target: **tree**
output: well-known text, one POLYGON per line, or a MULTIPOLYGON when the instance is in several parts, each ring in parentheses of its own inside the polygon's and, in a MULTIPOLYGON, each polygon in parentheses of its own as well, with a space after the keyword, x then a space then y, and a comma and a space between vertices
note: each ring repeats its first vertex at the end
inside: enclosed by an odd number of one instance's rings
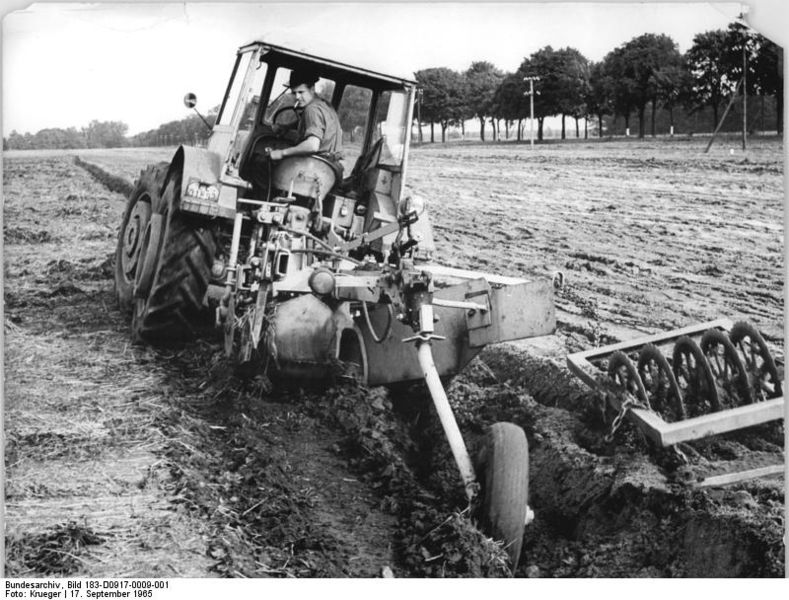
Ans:
POLYGON ((733 23, 725 30, 708 31, 695 37, 693 45, 685 55, 693 80, 688 104, 692 111, 708 105, 713 109, 714 128, 718 123, 718 109, 725 98, 733 93, 743 76, 743 54, 747 68, 746 87, 743 93, 754 95, 776 95, 777 131, 782 132, 783 92, 782 65, 782 50, 772 42, 740 23, 733 23))
POLYGON ((689 108, 693 112, 705 106, 710 106, 713 113, 713 129, 718 125, 718 112, 723 99, 733 93, 737 82, 732 78, 731 67, 732 57, 729 34, 721 29, 697 34, 693 40, 693 44, 686 54, 685 58, 692 80, 688 102, 689 108))
MULTIPOLYGON (((585 57, 574 48, 566 48, 555 50, 549 45, 539 50, 523 61, 515 75, 521 80, 527 76, 535 76, 540 78, 535 85, 535 91, 540 91, 534 97, 534 113, 538 123, 538 139, 543 140, 543 125, 545 116, 562 115, 562 138, 566 137, 564 123, 564 116, 580 117, 585 113, 585 99, 588 91, 589 79, 589 65, 585 57)), ((521 99, 517 106, 524 107, 519 109, 520 116, 528 116, 529 104, 521 99)), ((526 91, 525 84, 521 84, 521 95, 526 91)))
POLYGON ((497 120, 504 119, 506 123, 521 118, 524 114, 524 87, 522 75, 519 72, 507 74, 495 91, 491 109, 492 116, 497 120))
POLYGON ((35 134, 26 133, 23 135, 15 131, 11 132, 8 139, 4 139, 4 147, 9 150, 14 149, 75 149, 87 147, 87 141, 84 135, 74 127, 66 129, 54 128, 49 128, 40 130, 35 134))
MULTIPOLYGON (((691 84, 690 75, 683 60, 680 64, 667 66, 660 69, 655 73, 656 90, 657 94, 656 98, 669 112, 670 130, 673 134, 674 122, 674 108, 678 105, 685 102, 689 96, 691 84)), ((652 114, 652 136, 655 137, 655 104, 654 102, 652 114)))
POLYGON ((491 63, 484 61, 478 61, 472 63, 468 70, 464 74, 467 81, 468 91, 468 105, 471 115, 477 118, 480 123, 480 139, 485 142, 485 119, 492 117, 494 100, 498 88, 504 79, 504 74, 491 63))
POLYGON ((93 120, 83 131, 87 140, 87 145, 92 148, 99 147, 107 148, 114 147, 119 147, 127 145, 127 141, 125 136, 129 126, 122 122, 116 121, 101 122, 97 120, 93 120))
POLYGON ((728 30, 731 56, 729 60, 731 77, 739 79, 742 75, 742 63, 741 58, 744 46, 747 59, 747 94, 762 96, 775 96, 777 117, 776 128, 778 133, 782 133, 783 89, 782 49, 765 37, 738 23, 731 23, 728 30))
POLYGON ((588 60, 576 49, 568 47, 557 51, 557 64, 559 71, 556 76, 559 89, 559 97, 557 105, 562 116, 562 139, 565 139, 564 116, 573 116, 576 120, 576 137, 579 137, 578 126, 578 119, 586 113, 585 101, 590 89, 590 72, 588 60))
POLYGON ((646 105, 651 102, 653 107, 653 125, 654 123, 654 111, 657 105, 659 90, 658 81, 660 77, 659 73, 663 70, 663 81, 669 82, 668 74, 681 65, 681 56, 676 45, 668 35, 645 34, 632 39, 621 47, 618 65, 622 75, 628 81, 627 92, 630 96, 629 103, 638 111, 639 125, 639 138, 643 138, 645 133, 645 115, 646 105))
POLYGON ((783 131, 783 105, 784 101, 783 82, 783 49, 757 33, 758 51, 750 66, 753 70, 753 81, 758 93, 763 96, 774 95, 776 102, 776 130, 780 135, 783 131))
MULTIPOLYGON (((198 115, 191 115, 183 119, 167 122, 154 129, 135 135, 131 140, 134 146, 153 146, 165 144, 191 144, 206 137, 209 132, 205 124, 198 115)), ((206 120, 212 127, 218 113, 218 108, 214 108, 206 116, 206 120)))
POLYGON ((431 142, 434 142, 434 123, 438 122, 442 129, 442 141, 446 141, 446 130, 450 124, 460 122, 466 114, 467 108, 467 87, 465 78, 457 72, 445 67, 438 67, 421 70, 415 73, 415 78, 423 92, 421 108, 422 118, 431 124, 431 142))
POLYGON ((613 113, 614 82, 605 62, 603 61, 590 64, 590 75, 589 84, 585 101, 587 114, 597 117, 598 123, 598 131, 599 137, 603 137, 603 117, 613 113))
POLYGON ((629 121, 630 115, 634 108, 634 100, 636 84, 628 70, 624 47, 620 46, 608 53, 604 59, 604 72, 611 87, 607 90, 613 117, 623 116, 626 130, 629 129, 629 121))

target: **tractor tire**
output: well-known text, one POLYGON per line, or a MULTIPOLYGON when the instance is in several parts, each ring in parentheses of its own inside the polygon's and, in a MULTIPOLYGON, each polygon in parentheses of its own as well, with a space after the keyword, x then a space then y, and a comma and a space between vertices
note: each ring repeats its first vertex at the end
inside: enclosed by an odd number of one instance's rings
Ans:
POLYGON ((180 342, 195 338, 206 317, 204 301, 211 276, 211 268, 215 254, 215 242, 213 234, 202 220, 179 210, 181 179, 180 173, 175 173, 168 178, 161 198, 161 211, 153 214, 150 223, 160 225, 158 235, 145 235, 145 257, 141 256, 143 264, 138 273, 147 271, 145 282, 137 281, 137 295, 132 321, 132 332, 134 341, 163 345, 180 342), (151 245, 149 237, 159 242, 151 245))
POLYGON ((500 422, 492 425, 488 430, 486 442, 478 461, 478 477, 482 486, 482 527, 485 533, 504 543, 504 548, 509 557, 511 570, 514 572, 518 565, 522 548, 528 502, 528 443, 523 429, 511 423, 500 422))
POLYGON ((143 170, 128 198, 121 225, 114 260, 115 291, 120 309, 124 314, 131 314, 134 306, 134 282, 139 261, 142 238, 153 211, 160 208, 160 194, 169 163, 164 162, 156 165, 152 165, 143 170))

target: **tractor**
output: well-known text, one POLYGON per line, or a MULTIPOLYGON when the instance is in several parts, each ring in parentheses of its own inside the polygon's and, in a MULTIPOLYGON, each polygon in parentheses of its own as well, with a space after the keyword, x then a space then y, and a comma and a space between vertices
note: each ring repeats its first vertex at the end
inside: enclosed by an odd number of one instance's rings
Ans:
MULTIPOLYGON (((520 554, 525 527, 534 516, 528 504, 528 446, 524 430, 510 422, 491 425, 479 456, 472 462, 442 385, 490 343, 552 334, 555 329, 554 281, 519 279, 446 267, 433 263, 434 241, 425 201, 405 188, 416 82, 259 41, 240 47, 206 147, 179 146, 171 161, 144 169, 129 197, 120 228, 115 263, 115 286, 120 307, 131 315, 132 338, 137 342, 160 344, 189 340, 211 328, 223 338, 225 354, 235 364, 246 365, 275 383, 348 378, 369 386, 425 381, 456 462, 467 497, 478 507, 484 531, 504 543, 514 571, 520 554), (285 85, 292 71, 308 69, 320 77, 315 90, 336 109, 343 132, 343 161, 339 164, 320 154, 293 156, 272 162, 269 151, 293 145, 288 129, 299 116, 294 97, 285 85)), ((196 96, 186 94, 186 107, 195 108, 196 96)))

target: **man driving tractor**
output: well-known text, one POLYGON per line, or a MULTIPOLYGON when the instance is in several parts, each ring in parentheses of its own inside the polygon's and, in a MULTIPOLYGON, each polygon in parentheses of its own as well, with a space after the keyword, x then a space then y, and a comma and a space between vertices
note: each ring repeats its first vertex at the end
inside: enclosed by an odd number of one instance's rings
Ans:
POLYGON ((270 160, 277 161, 289 156, 309 155, 318 153, 325 156, 338 164, 341 157, 342 132, 338 116, 333 107, 316 93, 315 85, 319 78, 315 73, 305 70, 295 70, 290 73, 289 86, 296 99, 295 107, 300 114, 297 127, 298 141, 294 146, 287 148, 270 150, 270 160))

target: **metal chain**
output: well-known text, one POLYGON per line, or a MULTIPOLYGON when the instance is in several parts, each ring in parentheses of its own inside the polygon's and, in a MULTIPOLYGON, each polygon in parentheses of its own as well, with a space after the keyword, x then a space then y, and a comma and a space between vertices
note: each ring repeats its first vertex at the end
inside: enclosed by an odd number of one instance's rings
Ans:
POLYGON ((636 406, 638 402, 628 395, 627 399, 621 404, 620 410, 613 420, 609 433, 605 436, 604 440, 608 443, 612 442, 616 432, 621 425, 628 411, 632 406, 636 406))
POLYGON ((677 444, 674 444, 669 447, 682 465, 689 465, 690 461, 687 455, 679 448, 677 444))

